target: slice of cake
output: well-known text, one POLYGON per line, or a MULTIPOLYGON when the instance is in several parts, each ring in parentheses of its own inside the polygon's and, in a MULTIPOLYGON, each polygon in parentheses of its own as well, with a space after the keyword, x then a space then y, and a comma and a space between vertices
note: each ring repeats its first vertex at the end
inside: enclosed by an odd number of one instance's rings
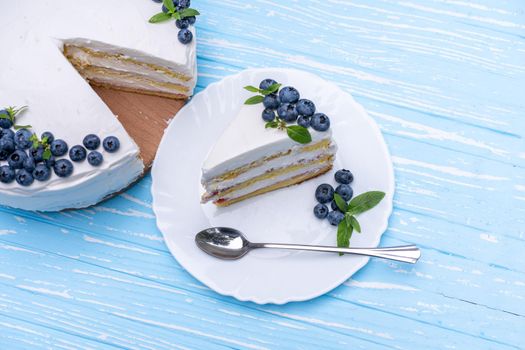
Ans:
MULTIPOLYGON (((292 185, 297 184, 320 175, 330 170, 333 164, 337 147, 331 136, 331 130, 323 126, 315 125, 318 130, 309 127, 313 122, 319 124, 319 117, 325 121, 326 116, 320 113, 312 115, 314 111, 307 111, 298 107, 303 103, 292 97, 292 103, 282 102, 286 96, 282 91, 287 91, 285 87, 280 91, 281 98, 279 104, 274 105, 276 111, 280 112, 277 117, 273 108, 264 108, 261 104, 245 105, 224 132, 208 155, 202 167, 202 177, 201 182, 205 190, 202 199, 203 203, 211 201, 218 206, 227 206, 251 197, 292 185), (289 134, 305 132, 310 136, 305 140, 289 134), (298 114, 297 109, 311 115, 305 116, 298 114), (305 120, 298 120, 302 125, 295 125, 295 121, 298 117, 305 120), (292 116, 284 115, 291 112, 292 116)), ((277 97, 276 93, 267 98, 277 97)))
MULTIPOLYGON (((144 135, 158 134, 158 123, 165 125, 165 120, 154 120, 146 109, 127 125, 123 123, 125 118, 118 119, 89 84, 175 99, 184 99, 192 95, 196 79, 196 43, 194 26, 196 11, 187 8, 189 1, 176 0, 171 3, 160 3, 149 0, 97 0, 78 2, 67 0, 18 1, 0 4, 0 22, 6 30, 0 31, 0 41, 7 50, 0 58, 0 204, 28 210, 53 211, 91 206, 128 187, 143 175, 150 165, 144 161, 141 146, 130 135, 139 132, 144 135), (15 125, 25 127, 18 131, 15 125)), ((150 142, 148 148, 156 147, 150 142)), ((125 98, 134 98, 129 93, 125 98)))

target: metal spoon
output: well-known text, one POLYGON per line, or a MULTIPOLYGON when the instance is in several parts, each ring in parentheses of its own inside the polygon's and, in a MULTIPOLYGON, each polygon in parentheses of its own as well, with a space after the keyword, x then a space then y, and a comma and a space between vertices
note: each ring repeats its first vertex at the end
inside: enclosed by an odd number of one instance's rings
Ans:
POLYGON ((261 243, 252 243, 247 240, 240 231, 232 228, 222 227, 214 227, 203 230, 195 236, 195 241, 199 248, 210 255, 222 259, 233 260, 241 258, 248 253, 251 249, 266 248, 300 250, 339 253, 368 256, 381 258, 410 263, 415 264, 421 256, 421 252, 415 245, 411 245, 383 248, 340 248, 336 247, 287 244, 261 243))

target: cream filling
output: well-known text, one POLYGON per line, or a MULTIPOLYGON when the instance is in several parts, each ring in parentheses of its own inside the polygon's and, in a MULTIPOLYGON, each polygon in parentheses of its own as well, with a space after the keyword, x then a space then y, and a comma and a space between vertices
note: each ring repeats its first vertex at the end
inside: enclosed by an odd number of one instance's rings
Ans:
POLYGON ((318 163, 312 164, 278 176, 271 178, 259 181, 249 186, 233 191, 227 195, 223 197, 217 195, 210 198, 209 201, 216 201, 220 199, 229 200, 244 196, 251 193, 264 188, 269 187, 283 181, 293 177, 308 173, 317 171, 326 167, 328 163, 324 162, 325 163, 318 163))
POLYGON ((337 147, 333 143, 327 148, 323 148, 316 150, 313 152, 293 152, 290 154, 276 158, 262 164, 261 166, 255 167, 241 174, 234 178, 218 182, 211 182, 204 185, 208 193, 211 193, 229 188, 235 186, 272 170, 291 166, 297 164, 310 162, 323 156, 330 155, 335 155, 337 147))

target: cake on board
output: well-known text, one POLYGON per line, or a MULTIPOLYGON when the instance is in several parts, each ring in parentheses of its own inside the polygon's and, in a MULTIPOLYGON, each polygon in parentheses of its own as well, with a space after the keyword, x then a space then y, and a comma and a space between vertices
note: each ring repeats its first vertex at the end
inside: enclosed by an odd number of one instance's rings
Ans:
POLYGON ((167 7, 155 0, 95 0, 87 2, 60 0, 36 1, 20 0, 0 5, 0 21, 4 29, 0 32, 0 41, 5 50, 0 57, 0 153, 0 204, 28 210, 49 211, 88 207, 126 188, 142 176, 150 167, 167 122, 193 93, 196 80, 196 64, 195 11, 189 8, 189 1, 176 0, 167 7))

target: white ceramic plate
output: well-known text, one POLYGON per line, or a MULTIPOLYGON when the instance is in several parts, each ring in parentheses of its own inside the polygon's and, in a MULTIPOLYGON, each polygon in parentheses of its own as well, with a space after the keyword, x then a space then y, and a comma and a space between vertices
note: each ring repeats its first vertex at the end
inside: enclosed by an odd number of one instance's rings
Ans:
MULTIPOLYGON (((280 251, 267 249, 252 252, 238 261, 221 261, 205 254, 194 243, 194 235, 202 229, 214 226, 232 227, 243 231, 252 242, 289 242, 307 244, 336 245, 336 227, 315 218, 312 212, 315 203, 314 192, 318 185, 325 182, 335 184, 333 177, 335 169, 348 168, 354 173, 355 179, 352 185, 355 195, 370 190, 386 191, 386 197, 377 207, 359 217, 363 233, 353 235, 351 245, 357 247, 376 247, 391 215, 394 188, 393 168, 388 150, 378 127, 361 106, 337 86, 310 73, 288 69, 250 69, 210 85, 183 108, 169 126, 160 145, 152 171, 153 208, 157 218, 157 223, 172 254, 182 266, 196 278, 217 292, 245 301, 279 304, 310 299, 323 294, 338 286, 367 263, 368 258, 345 255, 341 257, 336 254, 280 251), (333 136, 339 147, 334 170, 322 176, 298 185, 272 192, 223 208, 217 208, 212 204, 200 205, 200 197, 203 190, 200 184, 201 166, 207 154, 222 132, 236 115, 244 100, 252 94, 243 90, 245 85, 257 85, 263 78, 272 78, 285 85, 295 86, 304 98, 313 100, 319 111, 327 114, 331 119, 333 136)), ((238 130, 247 133, 251 130, 238 130)))

